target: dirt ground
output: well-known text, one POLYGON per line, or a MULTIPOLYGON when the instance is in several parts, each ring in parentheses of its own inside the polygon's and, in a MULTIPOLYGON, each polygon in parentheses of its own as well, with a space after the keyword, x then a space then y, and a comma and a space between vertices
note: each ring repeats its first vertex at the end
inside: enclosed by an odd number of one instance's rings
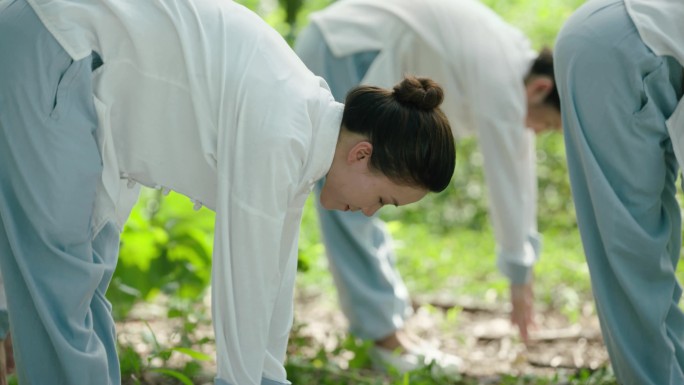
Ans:
MULTIPOLYGON (((449 303, 433 298, 417 298, 414 304, 415 314, 408 322, 407 329, 443 351, 458 355, 465 361, 464 372, 465 376, 482 378, 482 383, 496 383, 496 379, 505 374, 516 376, 528 375, 550 377, 556 374, 570 373, 582 368, 594 370, 608 364, 608 356, 602 341, 597 319, 594 315, 582 316, 576 323, 571 323, 557 312, 549 311, 540 311, 537 318, 538 330, 532 334, 532 343, 527 348, 520 341, 515 330, 511 327, 505 310, 468 303, 449 303)), ((295 305, 295 328, 298 338, 311 342, 305 346, 293 346, 299 355, 311 356, 322 347, 331 350, 338 346, 347 329, 346 321, 333 299, 317 294, 298 293, 295 305)), ((164 306, 160 304, 149 304, 135 309, 128 321, 118 325, 119 340, 134 347, 142 357, 154 356, 152 349, 152 333, 161 347, 173 347, 179 344, 178 321, 166 319, 164 306)), ((211 384, 215 366, 213 360, 204 364, 201 384, 211 384)), ((193 338, 213 337, 210 323, 201 323, 193 338)), ((153 373, 142 382, 150 385, 172 383, 153 373)), ((215 348, 210 342, 197 349, 213 357, 215 348)), ((175 354, 166 365, 182 365, 183 356, 175 354)), ((347 357, 340 357, 338 364, 344 368, 347 357)), ((156 357, 150 364, 157 366, 163 363, 156 357)))
MULTIPOLYGON (((529 375, 550 377, 562 371, 576 371, 583 368, 595 370, 608 364, 608 356, 602 341, 597 318, 592 315, 582 317, 574 323, 570 323, 566 318, 554 311, 542 311, 536 315, 537 330, 532 333, 531 344, 527 347, 521 343, 517 332, 510 324, 507 311, 465 302, 455 304, 433 298, 418 298, 414 303, 415 315, 408 320, 407 329, 443 351, 460 356, 465 362, 464 374, 474 377, 495 378, 502 374, 518 376, 529 375), (449 316, 447 311, 455 307, 455 315, 449 316)), ((332 348, 337 341, 334 337, 346 329, 346 321, 334 302, 315 296, 298 295, 296 309, 296 320, 302 324, 298 332, 332 348)))

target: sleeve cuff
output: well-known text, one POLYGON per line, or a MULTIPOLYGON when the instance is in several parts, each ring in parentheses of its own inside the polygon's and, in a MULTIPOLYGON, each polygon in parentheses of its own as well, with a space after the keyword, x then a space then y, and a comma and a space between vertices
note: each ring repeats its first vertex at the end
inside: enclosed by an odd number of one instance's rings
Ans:
POLYGON ((527 283, 531 280, 532 276, 532 266, 526 266, 500 260, 499 259, 498 264, 499 270, 510 280, 511 284, 523 284, 527 283))
POLYGON ((541 235, 537 233, 528 236, 528 242, 525 243, 522 253, 512 253, 499 250, 497 253, 497 265, 500 271, 510 280, 511 284, 524 284, 529 282, 532 278, 532 273, 533 267, 539 258, 541 247, 541 235))

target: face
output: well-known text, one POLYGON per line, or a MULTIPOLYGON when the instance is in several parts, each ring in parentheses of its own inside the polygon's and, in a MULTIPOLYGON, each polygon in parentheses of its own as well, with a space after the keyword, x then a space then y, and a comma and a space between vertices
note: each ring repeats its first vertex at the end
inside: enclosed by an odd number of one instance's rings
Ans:
POLYGON ((536 133, 540 133, 544 131, 555 129, 561 129, 562 127, 560 112, 556 108, 544 102, 554 86, 553 79, 547 76, 534 76, 526 81, 525 88, 526 88, 527 108, 526 125, 536 133))
POLYGON ((357 158, 358 156, 344 162, 334 163, 327 176, 321 192, 320 201, 324 208, 345 211, 362 211, 366 216, 371 216, 384 205, 392 205, 399 206, 413 203, 423 198, 427 193, 427 189, 410 186, 400 185, 393 182, 385 176, 379 173, 370 171, 368 167, 369 156, 357 158))
POLYGON ((526 125, 536 133, 538 134, 545 131, 557 129, 561 129, 562 125, 560 113, 552 106, 544 104, 540 104, 538 105, 529 105, 526 120, 526 125))

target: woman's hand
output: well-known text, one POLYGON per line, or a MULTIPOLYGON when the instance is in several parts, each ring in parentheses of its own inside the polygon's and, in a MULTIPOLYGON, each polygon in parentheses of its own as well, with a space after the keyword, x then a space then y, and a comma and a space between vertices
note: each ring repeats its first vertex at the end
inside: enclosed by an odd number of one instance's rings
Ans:
POLYGON ((8 333, 4 342, 4 348, 6 355, 6 366, 7 374, 11 374, 14 372, 15 366, 14 358, 13 353, 13 347, 12 342, 11 335, 8 333))
POLYGON ((10 335, 8 333, 5 340, 0 340, 0 385, 7 385, 7 376, 14 371, 14 363, 12 343, 10 335))
POLYGON ((529 343, 529 331, 535 328, 533 307, 534 303, 534 298, 532 280, 528 283, 524 284, 511 284, 510 288, 512 309, 511 316, 511 323, 517 326, 519 330, 521 338, 526 345, 529 343))

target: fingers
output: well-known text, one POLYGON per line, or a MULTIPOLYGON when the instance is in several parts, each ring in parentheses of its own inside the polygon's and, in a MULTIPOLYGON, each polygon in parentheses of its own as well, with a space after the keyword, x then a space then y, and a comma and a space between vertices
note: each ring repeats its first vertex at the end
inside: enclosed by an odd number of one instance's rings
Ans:
POLYGON ((13 374, 15 367, 15 363, 13 353, 13 348, 11 336, 8 332, 6 339, 4 343, 4 349, 6 360, 5 365, 7 374, 13 374))
POLYGON ((511 314, 511 322, 518 328, 522 341, 527 345, 529 341, 529 335, 528 331, 529 317, 525 313, 527 312, 523 309, 519 309, 519 305, 517 310, 514 304, 514 309, 511 314))
POLYGON ((4 345, 5 341, 4 340, 0 340, 0 344, 4 346, 0 346, 0 385, 7 385, 7 376, 6 361, 4 345))
POLYGON ((529 330, 535 328, 533 306, 534 302, 534 297, 531 283, 519 285, 511 284, 511 302, 512 306, 511 319, 512 324, 516 325, 519 331, 522 340, 527 346, 529 343, 529 330))

